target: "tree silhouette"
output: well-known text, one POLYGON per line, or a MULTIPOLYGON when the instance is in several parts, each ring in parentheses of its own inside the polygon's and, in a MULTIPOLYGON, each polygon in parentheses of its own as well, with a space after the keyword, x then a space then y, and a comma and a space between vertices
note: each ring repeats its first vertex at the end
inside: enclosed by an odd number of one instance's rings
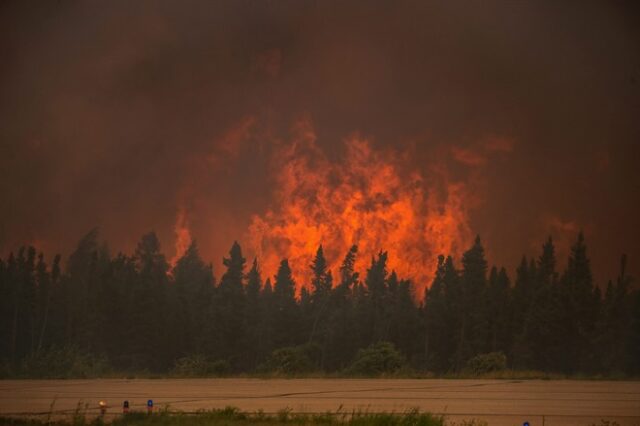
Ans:
POLYGON ((229 257, 222 260, 226 270, 221 278, 216 297, 217 312, 216 325, 220 335, 220 344, 216 351, 219 357, 231 360, 235 369, 240 369, 248 361, 248 350, 246 308, 246 298, 244 286, 245 276, 244 271, 246 260, 242 255, 242 250, 238 243, 234 242, 229 252, 229 257))
POLYGON ((490 271, 479 236, 462 256, 459 270, 451 256, 440 255, 433 280, 418 301, 410 280, 391 270, 387 253, 381 250, 372 258, 362 282, 356 268, 357 246, 353 245, 345 255, 334 283, 322 245, 310 265, 290 265, 287 259, 281 261, 276 275, 263 284, 257 258, 247 273, 241 247, 235 241, 223 261, 223 273, 217 285, 212 266, 202 260, 195 240, 170 270, 155 232, 143 234, 132 255, 119 253, 112 257, 95 228, 82 238, 65 263, 59 255, 50 258, 28 245, 0 260, 0 376, 38 376, 57 368, 63 373, 78 355, 80 364, 102 359, 118 371, 168 372, 186 360, 199 365, 198 371, 212 371, 251 372, 285 355, 306 357, 307 365, 329 372, 347 371, 361 349, 394 345, 415 369, 439 373, 463 370, 471 358, 489 352, 505 352, 510 367, 571 373, 640 374, 640 292, 628 271, 626 255, 621 258, 619 275, 601 288, 594 283, 584 237, 580 232, 561 275, 552 238, 545 240, 538 258, 522 258, 512 287, 506 268, 491 267, 490 271), (296 296, 293 267, 311 268, 311 278, 296 296), (48 366, 43 372, 31 367, 41 362, 48 366))

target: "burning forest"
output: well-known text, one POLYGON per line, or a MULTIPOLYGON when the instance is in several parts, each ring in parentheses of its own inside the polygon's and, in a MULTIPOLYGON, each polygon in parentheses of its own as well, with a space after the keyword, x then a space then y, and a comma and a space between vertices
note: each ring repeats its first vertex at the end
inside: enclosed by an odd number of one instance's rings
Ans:
POLYGON ((553 3, 549 2, 324 2, 286 1, 49 3, 2 2, 0 9, 0 295, 0 378, 100 376, 106 374, 213 376, 241 374, 429 375, 482 374, 496 370, 533 370, 551 374, 640 375, 640 291, 636 280, 640 256, 639 150, 640 58, 637 8, 626 2, 553 3))

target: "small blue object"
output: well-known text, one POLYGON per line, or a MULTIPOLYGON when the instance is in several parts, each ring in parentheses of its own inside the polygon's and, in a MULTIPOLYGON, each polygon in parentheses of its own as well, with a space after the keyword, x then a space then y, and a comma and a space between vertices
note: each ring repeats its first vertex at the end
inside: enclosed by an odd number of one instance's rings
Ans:
POLYGON ((526 420, 523 424, 523 426, 530 426, 529 422, 527 421, 526 420))
MULTIPOLYGON (((153 407, 153 400, 149 399, 147 402, 147 406, 149 407, 153 407)), ((528 424, 524 425, 527 426, 528 426, 528 424)))

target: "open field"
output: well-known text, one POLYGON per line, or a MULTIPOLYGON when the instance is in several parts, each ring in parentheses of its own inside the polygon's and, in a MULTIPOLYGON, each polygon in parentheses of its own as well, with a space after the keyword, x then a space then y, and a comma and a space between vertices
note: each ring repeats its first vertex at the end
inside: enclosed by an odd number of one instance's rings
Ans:
POLYGON ((423 411, 446 414, 448 419, 455 421, 472 418, 485 419, 492 425, 517 425, 526 420, 533 426, 543 425, 580 425, 599 424, 601 419, 614 420, 621 425, 640 425, 640 382, 583 381, 451 380, 441 379, 417 380, 397 379, 184 379, 130 380, 106 379, 102 380, 14 380, 0 381, 0 415, 24 415, 50 412, 51 403, 55 401, 53 411, 57 414, 72 414, 80 402, 88 404, 87 414, 97 413, 98 401, 103 400, 109 404, 108 414, 120 413, 124 399, 130 400, 132 410, 144 410, 147 399, 153 399, 157 410, 169 405, 172 410, 192 411, 233 406, 245 411, 263 410, 270 414, 287 407, 296 412, 317 413, 340 410, 403 412, 416 407, 423 411))

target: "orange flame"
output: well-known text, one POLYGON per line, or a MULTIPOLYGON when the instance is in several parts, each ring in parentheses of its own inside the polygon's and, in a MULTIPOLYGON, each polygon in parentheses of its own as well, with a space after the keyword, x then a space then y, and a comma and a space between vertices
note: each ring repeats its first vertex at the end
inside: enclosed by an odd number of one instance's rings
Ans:
POLYGON ((395 269, 401 277, 411 278, 417 291, 421 291, 430 284, 439 254, 449 254, 458 256, 471 240, 468 215, 467 190, 465 184, 448 182, 445 173, 436 174, 428 181, 418 172, 408 172, 396 153, 375 151, 366 139, 354 135, 345 141, 346 154, 343 160, 331 162, 317 146, 315 132, 309 120, 303 120, 295 126, 291 143, 286 145, 274 165, 277 169, 278 191, 275 195, 275 206, 264 214, 254 216, 249 229, 250 244, 260 260, 262 270, 269 275, 274 275, 281 259, 288 258, 293 268, 298 290, 309 283, 310 265, 318 247, 321 243, 331 269, 336 276, 342 259, 352 244, 359 246, 359 259, 355 266, 361 272, 366 269, 372 256, 382 250, 389 251, 389 269, 395 269))
POLYGON ((176 236, 175 245, 175 254, 169 263, 171 268, 175 267, 180 258, 182 257, 189 247, 192 241, 191 233, 190 232, 186 209, 185 207, 179 207, 174 227, 174 231, 176 236))

